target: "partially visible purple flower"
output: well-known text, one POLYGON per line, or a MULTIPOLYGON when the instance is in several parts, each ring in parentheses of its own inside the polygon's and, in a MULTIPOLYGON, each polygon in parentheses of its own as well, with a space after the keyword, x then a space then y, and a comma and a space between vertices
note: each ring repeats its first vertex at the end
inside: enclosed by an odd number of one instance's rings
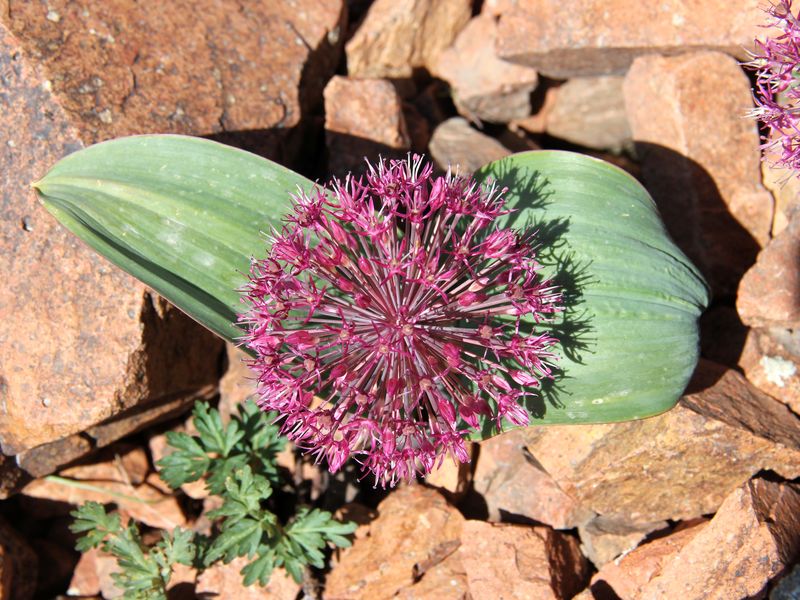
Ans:
POLYGON ((539 266, 534 259, 534 233, 497 228, 495 218, 507 213, 501 191, 456 175, 433 177, 432 168, 416 156, 405 161, 382 161, 362 179, 336 180, 330 189, 298 194, 284 230, 275 234, 269 257, 252 263, 251 280, 245 291, 251 309, 241 318, 249 325, 245 343, 257 354, 252 364, 258 377, 258 402, 262 409, 279 412, 284 434, 337 471, 351 455, 384 486, 431 472, 448 453, 464 463, 469 460, 464 437, 481 426, 480 416, 526 426, 530 417, 522 402, 551 374, 553 337, 522 322, 527 316, 537 324, 559 310, 560 293, 538 275, 539 266))
POLYGON ((777 29, 780 33, 763 41, 755 40, 756 51, 746 66, 756 71, 755 107, 750 114, 766 125, 770 131, 766 141, 762 146, 764 150, 779 149, 779 158, 775 159, 776 165, 794 170, 796 175, 800 172, 800 21, 792 12, 792 0, 782 0, 768 8, 769 22, 764 26, 777 29))

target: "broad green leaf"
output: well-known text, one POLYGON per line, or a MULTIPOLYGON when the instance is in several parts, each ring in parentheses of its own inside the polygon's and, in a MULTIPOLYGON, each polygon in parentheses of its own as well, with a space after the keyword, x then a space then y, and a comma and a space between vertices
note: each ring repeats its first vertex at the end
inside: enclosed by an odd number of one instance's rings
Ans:
MULTIPOLYGON (((507 224, 521 229, 531 227, 537 230, 540 247, 536 258, 543 264, 542 272, 562 288, 566 310, 555 322, 537 328, 549 327, 560 341, 558 366, 554 380, 546 384, 540 397, 529 403, 533 424, 609 422, 648 417, 669 409, 677 402, 698 361, 698 318, 709 302, 708 289, 700 273, 670 239, 648 192, 629 174, 603 161, 567 152, 541 151, 513 155, 485 166, 476 175, 480 180, 492 179, 508 190, 506 197, 514 212, 501 218, 507 224)), ((488 437, 497 432, 487 423, 480 437, 488 437)))
POLYGON ((263 233, 278 227, 296 188, 311 189, 313 182, 279 165, 249 153, 204 139, 170 135, 148 135, 123 138, 91 146, 64 158, 34 186, 48 210, 78 237, 124 270, 146 283, 202 324, 229 341, 242 334, 235 324, 241 305, 238 289, 244 285, 251 255, 263 256, 267 242, 263 233))
MULTIPOLYGON (((581 155, 559 152, 517 154, 484 167, 477 176, 495 179, 508 188, 507 198, 516 211, 503 219, 516 227, 536 226, 541 242, 538 258, 565 293, 566 313, 550 326, 561 342, 559 369, 540 397, 528 404, 534 423, 579 423, 616 421, 649 416, 673 407, 688 380, 699 356, 697 319, 709 300, 703 277, 669 239, 650 196, 632 177, 607 164, 581 155)), ((266 241, 262 232, 279 224, 294 190, 314 186, 307 179, 259 157, 205 140, 175 136, 142 136, 105 142, 64 158, 35 186, 51 212, 96 250, 161 293, 200 322, 230 341, 241 333, 234 323, 241 305, 237 289, 243 286, 251 255, 264 256, 266 241)), ((479 438, 497 433, 488 421, 479 438)))

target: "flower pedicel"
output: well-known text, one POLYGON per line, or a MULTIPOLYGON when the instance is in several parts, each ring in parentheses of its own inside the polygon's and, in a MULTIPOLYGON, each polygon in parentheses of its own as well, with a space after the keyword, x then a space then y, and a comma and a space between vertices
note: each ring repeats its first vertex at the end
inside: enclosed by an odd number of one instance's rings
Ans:
POLYGON ((559 310, 560 293, 537 273, 534 233, 491 227, 495 218, 505 213, 503 192, 454 174, 434 178, 431 166, 415 155, 404 161, 382 161, 361 180, 350 176, 326 190, 297 194, 283 230, 275 234, 269 256, 252 264, 250 282, 244 291, 251 308, 242 318, 249 328, 244 343, 257 354, 252 364, 258 379, 258 402, 262 409, 279 412, 284 434, 337 471, 351 455, 384 486, 431 472, 448 452, 464 463, 469 460, 464 438, 479 427, 478 415, 490 416, 500 427, 503 418, 516 425, 528 425, 529 416, 522 403, 551 371, 553 337, 546 333, 527 333, 523 317, 532 317, 536 324, 559 310))

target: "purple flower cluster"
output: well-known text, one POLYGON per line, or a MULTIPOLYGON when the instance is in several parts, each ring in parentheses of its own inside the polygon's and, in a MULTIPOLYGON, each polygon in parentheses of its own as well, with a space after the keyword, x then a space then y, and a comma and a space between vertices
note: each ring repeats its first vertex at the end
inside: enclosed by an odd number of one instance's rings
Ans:
POLYGON ((552 347, 556 340, 547 333, 525 333, 524 316, 538 323, 559 310, 559 291, 538 275, 539 266, 534 259, 535 235, 492 226, 497 217, 507 213, 501 191, 453 174, 434 178, 431 166, 415 155, 404 161, 382 161, 362 178, 334 182, 330 189, 296 194, 286 225, 274 237, 268 258, 252 263, 250 281, 244 292, 251 309, 242 318, 249 328, 244 343, 257 354, 252 364, 259 381, 258 401, 263 410, 278 411, 285 435, 320 459, 325 458, 333 472, 352 456, 384 486, 431 472, 448 453, 463 462, 469 461, 464 437, 480 427, 479 416, 525 426, 530 419, 522 403, 551 373, 552 347))
POLYGON ((755 40, 756 52, 745 66, 756 70, 755 107, 750 114, 766 125, 770 131, 767 142, 762 145, 765 150, 776 148, 780 155, 775 161, 776 165, 800 172, 800 129, 797 124, 800 119, 800 22, 792 13, 792 0, 781 0, 767 9, 770 19, 766 26, 777 29, 780 33, 763 41, 755 40))

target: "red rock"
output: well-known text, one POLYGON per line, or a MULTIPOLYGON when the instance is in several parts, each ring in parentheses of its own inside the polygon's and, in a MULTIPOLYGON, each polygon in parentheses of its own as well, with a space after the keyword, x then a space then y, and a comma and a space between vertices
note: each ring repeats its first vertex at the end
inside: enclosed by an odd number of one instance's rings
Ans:
POLYGON ((794 562, 800 554, 800 487, 755 478, 730 494, 712 520, 679 551, 643 589, 640 597, 644 600, 663 598, 697 598, 720 599, 756 597, 762 593, 768 582, 794 562))
POLYGON ((796 334, 791 330, 760 330, 752 329, 748 335, 739 363, 749 381, 758 388, 778 400, 786 404, 796 414, 800 414, 800 358, 789 349, 797 347, 798 342, 796 334))
POLYGON ((172 571, 167 588, 167 592, 169 600, 193 600, 197 598, 195 586, 198 573, 196 569, 182 564, 177 563, 172 566, 172 571))
POLYGON ((636 59, 627 75, 624 88, 625 102, 645 184, 657 202, 668 229, 678 244, 698 265, 708 278, 714 290, 723 295, 732 293, 745 270, 753 263, 759 247, 767 242, 772 224, 773 199, 760 183, 760 143, 755 121, 743 118, 744 107, 751 106, 750 83, 735 59, 719 53, 703 52, 676 57, 647 56, 636 59))
POLYGON ((101 552, 97 549, 90 549, 82 554, 74 570, 67 592, 71 596, 95 596, 99 594, 101 586, 98 571, 98 556, 101 552))
POLYGON ((543 74, 557 79, 624 72, 636 56, 649 53, 674 54, 701 49, 715 49, 743 59, 747 58, 746 49, 752 48, 757 26, 764 22, 765 16, 757 0, 737 0, 724 4, 667 0, 657 3, 631 3, 624 0, 591 0, 582 2, 579 10, 570 4, 556 0, 522 0, 515 2, 491 2, 483 10, 499 16, 498 33, 498 53, 501 58, 536 68, 543 74))
POLYGON ((659 521, 647 523, 632 523, 627 519, 610 518, 600 515, 579 527, 579 534, 581 541, 581 549, 584 555, 598 568, 631 551, 651 532, 667 528, 669 524, 665 521, 659 521))
POLYGON ((753 327, 777 327, 794 329, 800 327, 800 275, 797 268, 800 251, 800 211, 795 211, 787 228, 769 243, 759 254, 755 265, 747 271, 739 286, 737 300, 737 308, 744 323, 753 327))
POLYGON ((348 74, 353 77, 410 78, 415 68, 425 67, 430 69, 442 51, 450 45, 469 20, 472 12, 472 2, 468 0, 376 0, 370 7, 364 20, 346 46, 348 74))
POLYGON ((583 587, 588 576, 588 564, 581 554, 576 539, 546 527, 532 527, 517 525, 492 524, 479 521, 465 521, 462 532, 462 543, 458 552, 467 575, 469 591, 473 598, 521 599, 527 598, 556 599, 572 598, 583 587))
POLYGON ((338 62, 337 52, 344 15, 344 2, 335 0, 321 4, 306 0, 293 3, 259 3, 240 6, 231 1, 198 3, 178 0, 166 12, 159 5, 139 5, 133 0, 117 0, 111 3, 88 0, 79 4, 65 0, 54 0, 44 9, 26 2, 11 1, 1 20, 24 46, 25 52, 41 64, 56 97, 81 130, 83 142, 147 131, 170 131, 192 134, 289 127, 297 125, 310 97, 317 96, 338 62))
POLYGON ((127 412, 88 428, 82 433, 89 436, 98 447, 104 447, 123 436, 140 431, 156 423, 169 420, 187 412, 187 410, 197 402, 203 401, 207 402, 216 396, 217 387, 214 383, 201 388, 189 395, 179 395, 175 398, 168 398, 144 410, 127 412))
POLYGON ((100 590, 100 596, 105 599, 119 598, 123 596, 123 590, 117 586, 114 580, 113 575, 120 572, 121 570, 116 558, 109 554, 102 552, 98 552, 95 558, 95 565, 96 573, 100 590))
POLYGON ((400 600, 425 600, 434 598, 438 600, 466 600, 470 598, 466 570, 459 554, 455 551, 436 564, 419 574, 421 578, 416 584, 400 589, 393 598, 400 600))
POLYGON ((464 118, 454 117, 442 123, 436 128, 430 142, 430 154, 439 168, 445 170, 449 167, 458 168, 462 174, 470 174, 485 164, 509 155, 511 151, 494 139, 472 128, 464 118))
POLYGON ((526 435, 522 429, 510 431, 481 442, 474 477, 474 490, 483 497, 487 507, 489 521, 511 521, 522 518, 546 524, 558 529, 571 529, 585 522, 594 515, 591 511, 581 508, 578 502, 559 488, 554 479, 535 463, 525 449, 526 435))
POLYGON ((92 460, 63 470, 60 475, 64 477, 83 480, 91 480, 115 482, 133 486, 139 485, 145 481, 150 470, 148 456, 143 447, 127 443, 117 443, 92 458, 92 460))
POLYGON ((89 501, 117 504, 122 515, 130 517, 153 528, 163 528, 171 531, 175 526, 185 526, 186 518, 174 496, 164 493, 163 483, 154 472, 138 485, 133 485, 124 469, 120 469, 114 462, 109 462, 71 467, 59 473, 61 480, 51 480, 38 479, 25 486, 20 492, 24 497, 42 499, 76 505, 89 501))
POLYGON ((623 93, 623 76, 602 76, 600 77, 585 77, 571 79, 556 89, 552 106, 546 115, 545 131, 550 135, 584 147, 607 150, 618 152, 631 144, 631 133, 625 108, 623 93))
MULTIPOLYGON (((468 490, 472 481, 473 466, 472 462, 463 463, 449 456, 444 459, 441 465, 426 476, 424 480, 426 484, 439 489, 449 500, 454 501, 464 496, 468 490)), ((475 453, 471 444, 468 444, 468 452, 471 457, 475 457, 475 453)))
POLYGON ((655 539, 640 546, 617 561, 606 563, 592 579, 592 588, 598 590, 598 597, 602 597, 600 590, 611 588, 616 595, 621 598, 638 598, 645 585, 660 574, 663 567, 670 562, 681 549, 699 533, 703 530, 706 522, 701 521, 662 537, 655 539))
POLYGON ((450 83, 454 102, 460 114, 471 120, 503 123, 527 117, 531 111, 531 94, 538 84, 538 73, 533 69, 498 59, 495 52, 496 22, 491 16, 482 15, 472 19, 460 33, 452 46, 441 53, 433 68, 434 74, 450 83))
POLYGON ((326 600, 359 599, 380 600, 394 597, 400 590, 413 585, 415 565, 422 565, 427 572, 427 566, 442 561, 458 547, 464 519, 456 509, 448 505, 439 493, 420 485, 409 485, 395 489, 378 507, 379 516, 364 527, 368 529, 367 533, 357 534, 353 546, 341 552, 326 580, 326 600))
POLYGON ((661 415, 643 420, 603 425, 578 425, 558 428, 532 427, 525 430, 528 441, 528 449, 561 488, 584 507, 617 522, 639 523, 693 518, 714 512, 730 492, 761 470, 769 469, 791 480, 800 474, 800 421, 783 405, 751 386, 739 373, 702 361, 692 386, 695 391, 683 397, 675 408, 661 415))
POLYGON ((393 492, 379 507, 379 517, 364 527, 351 549, 345 550, 328 577, 325 597, 332 600, 367 598, 378 600, 398 597, 403 600, 437 598, 460 600, 467 598, 570 598, 582 588, 588 575, 587 563, 580 553, 576 539, 548 528, 466 521, 436 493, 419 486, 414 486, 393 492))
MULTIPOLYGON (((0 426, 0 441, 5 454, 14 454, 70 435, 118 414, 191 391, 216 380, 218 340, 134 281, 91 253, 48 215, 25 188, 62 154, 81 144, 65 113, 41 87, 39 77, 5 33, 1 33, 2 56, 17 56, 16 70, 8 88, 16 111, 33 101, 44 113, 4 114, 20 124, 14 135, 49 131, 47 148, 34 139, 26 143, 18 135, 15 147, 0 158, 4 179, 3 213, 21 226, 9 232, 0 261, 0 272, 9 283, 1 290, 0 337, 6 341, 0 349, 4 383, 0 388, 4 413, 0 426), (23 334, 12 315, 26 314, 30 325, 23 334), (48 295, 53 288, 59 289, 59 302, 53 303, 48 295)), ((0 68, 9 78, 15 72, 9 62, 0 68)))
POLYGON ((59 158, 83 145, 120 135, 158 131, 201 135, 242 130, 273 130, 274 140, 285 140, 310 105, 309 93, 322 86, 338 60, 337 49, 345 2, 333 0, 321 8, 312 2, 252 4, 240 11, 236 2, 176 2, 166 11, 158 4, 139 5, 133 0, 71 2, 55 0, 46 6, 13 0, 0 14, 0 66, 5 92, 0 103, 0 169, 4 191, 2 209, 12 227, 3 241, 0 276, 7 283, 0 294, 0 323, 3 417, 0 428, 3 452, 11 455, 64 437, 129 409, 184 394, 216 380, 219 343, 211 334, 149 294, 141 284, 107 265, 53 221, 27 187, 59 158), (23 332, 14 316, 25 314, 28 325, 23 332), (52 289, 59 289, 58 302, 53 302, 52 289))
POLYGON ((402 101, 391 81, 380 79, 358 79, 335 76, 325 89, 326 139, 330 159, 329 169, 331 173, 343 175, 352 170, 364 170, 364 157, 374 162, 379 155, 401 157, 410 147, 410 140, 403 112, 402 101))
POLYGON ((41 445, 20 453, 16 457, 16 463, 24 472, 33 477, 40 477, 51 473, 61 466, 72 462, 91 453, 94 446, 91 439, 81 434, 74 434, 55 441, 41 445))
POLYGON ((195 590, 198 597, 203 598, 207 597, 232 598, 239 600, 295 600, 301 590, 300 586, 289 576, 283 568, 276 568, 273 572, 267 585, 262 587, 257 584, 245 587, 242 582, 243 578, 240 572, 250 561, 245 556, 235 559, 227 565, 220 562, 215 564, 198 575, 195 590))

